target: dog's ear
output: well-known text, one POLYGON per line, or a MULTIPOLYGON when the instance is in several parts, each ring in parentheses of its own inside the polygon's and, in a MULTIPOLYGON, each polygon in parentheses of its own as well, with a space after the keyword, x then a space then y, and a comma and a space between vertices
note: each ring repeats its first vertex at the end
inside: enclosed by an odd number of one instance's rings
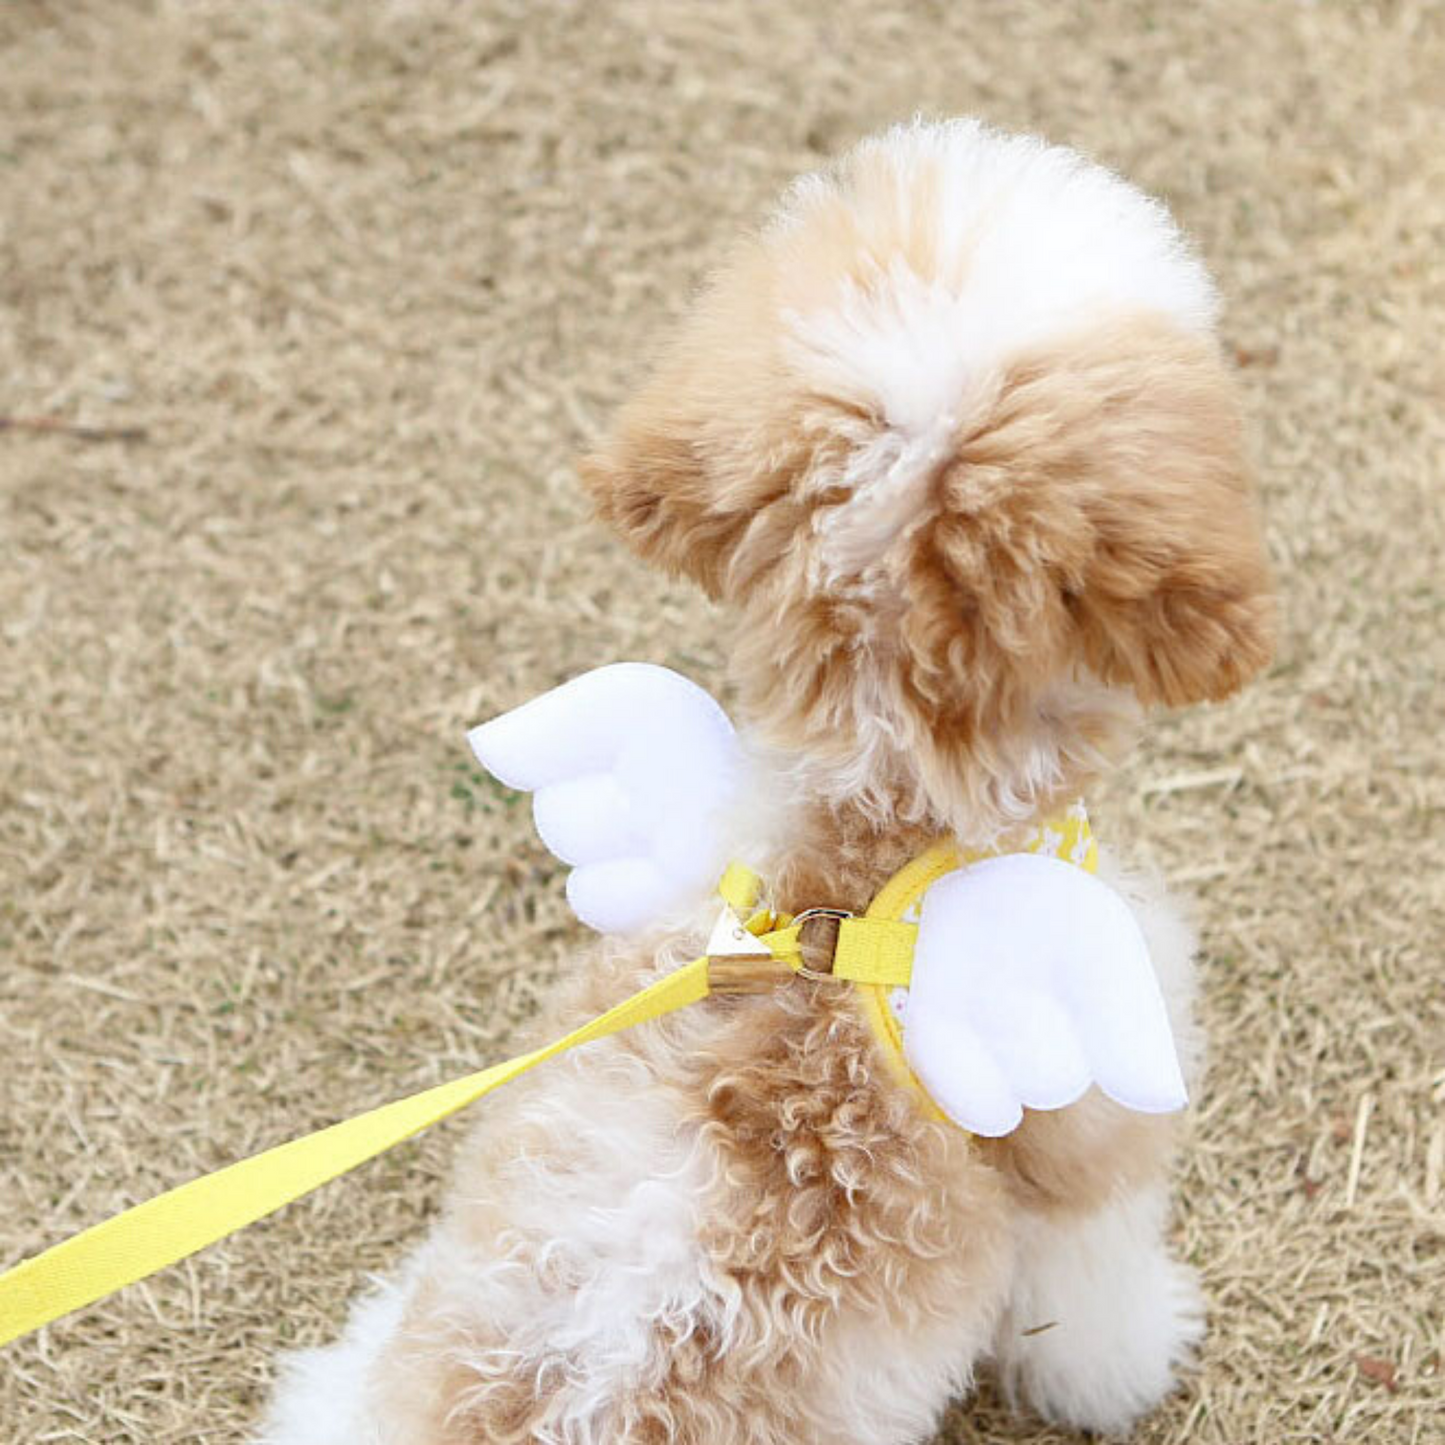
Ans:
POLYGON ((1070 558, 1061 573, 1064 605, 1074 622, 1085 660, 1105 681, 1130 685, 1143 702, 1176 705, 1227 696, 1267 663, 1272 652, 1275 598, 1244 451, 1237 390, 1213 342, 1148 319, 1109 327, 1074 345, 1021 365, 1006 384, 993 424, 967 450, 1012 452, 1023 461, 1016 483, 1065 496, 1075 532, 1057 552, 1070 558))
POLYGON ((671 573, 691 577, 713 598, 719 597, 724 571, 745 519, 716 509, 713 483, 699 444, 703 422, 689 404, 691 397, 683 376, 673 376, 664 365, 645 390, 624 407, 606 444, 579 462, 579 472, 599 514, 639 556, 671 573))
POLYGON ((579 464, 580 475, 601 517, 644 559, 673 573, 690 577, 715 599, 721 596, 735 549, 758 509, 786 491, 787 415, 780 411, 781 376, 775 349, 776 322, 765 260, 756 244, 743 244, 711 280, 659 358, 646 384, 620 411, 609 438, 579 464))

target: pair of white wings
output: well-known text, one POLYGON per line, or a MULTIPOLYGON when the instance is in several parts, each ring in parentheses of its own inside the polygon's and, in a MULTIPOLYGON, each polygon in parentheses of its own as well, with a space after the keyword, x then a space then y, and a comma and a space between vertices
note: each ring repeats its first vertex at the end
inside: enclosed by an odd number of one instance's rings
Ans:
MULTIPOLYGON (((1153 1113, 1182 1108, 1186 1094, 1164 1005, 1142 933, 1125 900, 1098 879, 1071 864, 1036 855, 1010 855, 957 870, 932 885, 924 898, 904 1028, 904 1055, 931 1095, 956 1122, 977 1134, 1000 1137, 1019 1125, 1023 1109, 1057 1109, 1074 1101, 1093 1084, 1130 1109, 1153 1113)), ((709 693, 672 671, 647 664, 619 663, 589 672, 470 732, 469 741, 481 764, 507 786, 534 793, 534 820, 544 844, 569 867, 568 900, 581 921, 604 933, 626 935, 673 910, 706 899, 726 865, 720 823, 740 787, 739 749, 731 722, 709 693)))

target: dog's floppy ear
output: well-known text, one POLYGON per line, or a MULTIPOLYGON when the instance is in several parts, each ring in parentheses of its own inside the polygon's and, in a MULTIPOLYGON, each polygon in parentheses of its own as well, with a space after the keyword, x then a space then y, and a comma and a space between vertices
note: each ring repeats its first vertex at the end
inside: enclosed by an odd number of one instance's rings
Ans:
POLYGON ((721 595, 733 551, 758 508, 786 490, 784 454, 790 439, 775 435, 781 380, 774 346, 775 320, 764 257, 755 243, 743 243, 713 277, 661 355, 644 387, 621 409, 609 438, 578 466, 600 516, 642 557, 670 572, 690 577, 716 599, 721 595))
POLYGON ((1075 548, 1063 592, 1089 666, 1107 681, 1130 685, 1143 702, 1176 705, 1227 696, 1267 663, 1272 651, 1275 599, 1244 452, 1237 391, 1213 342, 1151 319, 1137 319, 1103 329, 1069 347, 1020 366, 1005 389, 991 444, 1015 432, 1030 454, 1022 484, 1057 486, 1089 538, 1086 548, 1075 548))
POLYGON ((606 444, 580 462, 579 472, 599 514, 640 556, 669 572, 689 576, 714 598, 719 595, 724 568, 745 519, 715 510, 713 487, 699 444, 701 421, 689 405, 690 395, 682 377, 674 377, 666 363, 645 390, 624 407, 606 444))

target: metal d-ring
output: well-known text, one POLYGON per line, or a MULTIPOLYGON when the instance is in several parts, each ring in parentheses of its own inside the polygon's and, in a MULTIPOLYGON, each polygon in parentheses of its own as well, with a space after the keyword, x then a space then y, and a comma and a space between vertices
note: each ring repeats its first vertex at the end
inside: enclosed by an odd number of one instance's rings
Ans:
MULTIPOLYGON (((841 926, 842 922, 855 916, 850 910, 824 907, 807 908, 792 919, 792 926, 799 929, 799 947, 801 953, 802 945, 802 927, 811 921, 819 919, 833 919, 841 926)), ((819 970, 800 964, 796 971, 799 976, 816 981, 836 981, 832 972, 833 959, 830 955, 828 970, 819 970)), ((832 952, 836 956, 837 934, 835 931, 832 952)))

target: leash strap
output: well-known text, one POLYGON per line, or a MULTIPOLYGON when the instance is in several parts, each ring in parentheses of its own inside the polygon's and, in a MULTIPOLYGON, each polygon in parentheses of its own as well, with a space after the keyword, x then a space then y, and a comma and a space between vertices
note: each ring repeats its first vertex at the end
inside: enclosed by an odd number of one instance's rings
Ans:
MULTIPOLYGON (((550 1059, 572 1049, 677 1011, 710 995, 710 959, 704 956, 671 972, 574 1031, 540 1049, 386 1105, 227 1166, 131 1208, 60 1243, 0 1275, 0 1347, 185 1258, 277 1210, 422 1131, 550 1059)), ((848 918, 839 937, 837 978, 906 984, 916 927, 848 918)), ((763 911, 745 925, 785 974, 802 967, 799 926, 763 911)), ((740 867, 725 878, 724 895, 730 906, 749 905, 757 890, 755 876, 740 867)))
MULTIPOLYGON (((794 918, 756 911, 744 926, 760 944, 756 954, 746 945, 730 959, 704 956, 664 976, 584 1025, 541 1049, 405 1098, 225 1167, 123 1212, 0 1274, 0 1347, 180 1260, 277 1210, 442 1120, 559 1054, 681 1009, 716 992, 764 992, 797 971, 818 978, 803 965, 801 933, 808 914, 794 918)), ((891 1065, 936 1118, 944 1118, 903 1062, 901 1031, 886 1002, 890 989, 909 985, 921 895, 937 879, 958 866, 994 855, 997 850, 961 851, 943 842, 917 858, 887 883, 862 918, 833 914, 839 921, 828 978, 853 984, 891 1065)), ((1061 857, 1093 873, 1098 853, 1081 803, 1040 827, 1021 851, 1061 857)), ((734 863, 725 874, 718 891, 737 916, 746 917, 760 895, 760 880, 750 869, 734 863)))
POLYGON ((0 1346, 171 1265, 293 1201, 411 1137, 561 1053, 680 1009, 708 995, 708 960, 703 957, 672 972, 586 1024, 545 1047, 384 1106, 225 1167, 125 1211, 33 1257, 0 1276, 0 1346))

